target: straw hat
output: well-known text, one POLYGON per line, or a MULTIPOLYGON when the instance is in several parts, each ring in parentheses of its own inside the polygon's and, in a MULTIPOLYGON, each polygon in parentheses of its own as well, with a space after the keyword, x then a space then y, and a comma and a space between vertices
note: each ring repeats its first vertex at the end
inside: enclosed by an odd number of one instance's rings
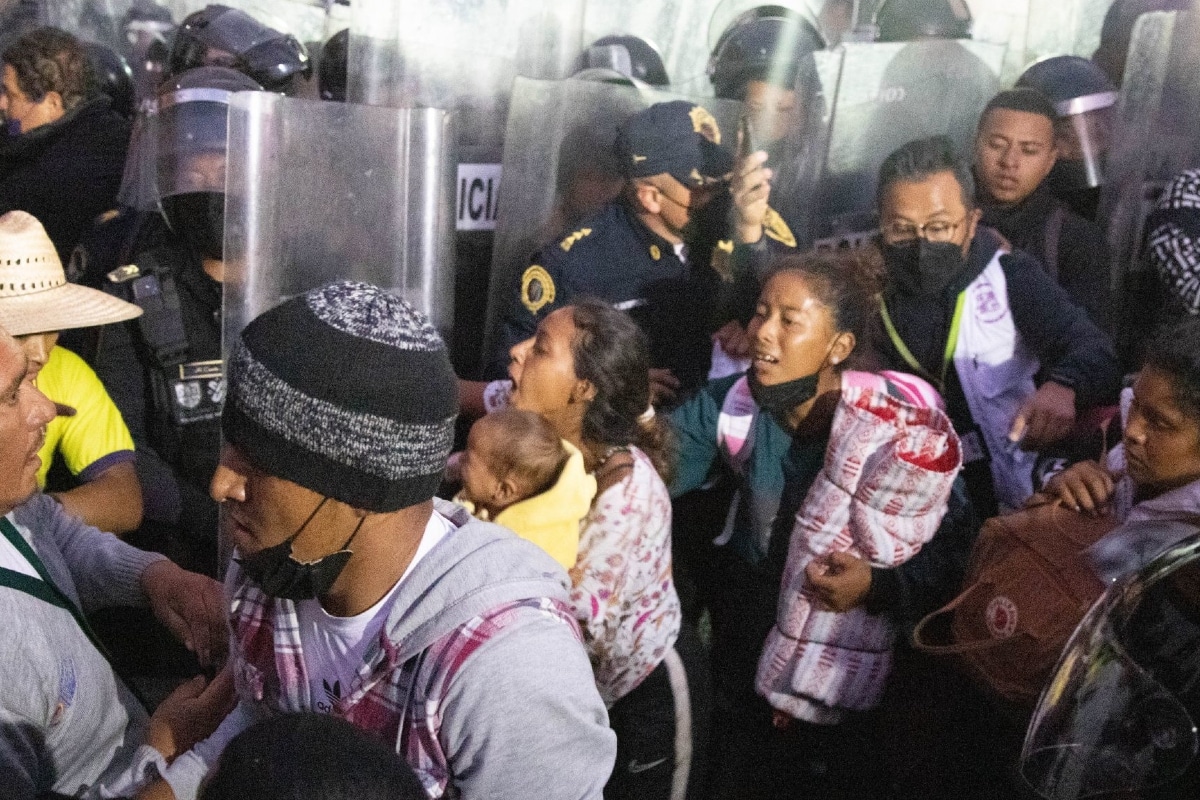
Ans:
POLYGON ((12 211, 0 216, 0 326, 14 336, 79 328, 124 321, 140 316, 142 310, 137 306, 93 289, 68 283, 56 249, 39 221, 24 211, 12 211))

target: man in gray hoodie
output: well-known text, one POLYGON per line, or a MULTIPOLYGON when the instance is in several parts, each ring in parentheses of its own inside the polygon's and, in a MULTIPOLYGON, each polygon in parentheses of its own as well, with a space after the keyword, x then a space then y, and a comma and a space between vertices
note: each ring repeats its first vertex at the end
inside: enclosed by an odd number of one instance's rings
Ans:
POLYGON ((212 736, 176 761, 144 796, 190 798, 229 740, 255 720, 270 714, 305 711, 331 713, 396 746, 433 797, 570 799, 600 798, 615 759, 615 742, 567 601, 568 576, 541 550, 500 527, 474 520, 453 504, 434 499, 451 448, 458 387, 443 342, 422 313, 373 285, 345 282, 317 289, 266 312, 246 328, 228 361, 228 394, 222 424, 227 444, 212 484, 212 496, 228 510, 225 531, 237 550, 225 584, 232 608, 232 653, 240 704, 212 736))

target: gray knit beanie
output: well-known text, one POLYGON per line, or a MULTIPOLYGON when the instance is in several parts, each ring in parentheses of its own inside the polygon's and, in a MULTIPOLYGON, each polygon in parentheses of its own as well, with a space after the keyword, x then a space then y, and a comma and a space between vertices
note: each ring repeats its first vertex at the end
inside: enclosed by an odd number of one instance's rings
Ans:
POLYGON ((458 404, 457 381, 441 337, 420 311, 376 286, 343 281, 308 292, 260 315, 244 330, 228 361, 228 395, 222 418, 224 437, 258 468, 360 509, 379 512, 393 511, 429 500, 438 488, 453 441, 458 404))

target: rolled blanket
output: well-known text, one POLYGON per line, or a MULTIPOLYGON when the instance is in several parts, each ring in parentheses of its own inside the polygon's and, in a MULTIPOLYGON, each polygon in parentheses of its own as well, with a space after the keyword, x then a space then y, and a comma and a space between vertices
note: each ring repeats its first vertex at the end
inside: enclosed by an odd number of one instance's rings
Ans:
MULTIPOLYGON (((758 666, 757 689, 775 708, 797 718, 821 724, 840 722, 845 710, 868 710, 878 703, 890 668, 894 632, 888 619, 868 615, 861 607, 841 614, 824 609, 807 584, 805 569, 813 560, 833 552, 847 552, 878 567, 894 567, 907 561, 933 536, 941 522, 952 485, 962 463, 961 445, 946 414, 934 405, 912 405, 869 385, 844 385, 822 470, 796 516, 780 593, 776 624, 769 634, 758 666)), ((910 402, 919 396, 905 393, 910 402)))

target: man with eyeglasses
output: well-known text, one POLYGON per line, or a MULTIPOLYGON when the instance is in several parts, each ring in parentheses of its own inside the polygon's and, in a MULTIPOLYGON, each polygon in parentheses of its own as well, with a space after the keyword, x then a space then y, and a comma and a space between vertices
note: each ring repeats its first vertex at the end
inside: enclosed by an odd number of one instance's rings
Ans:
POLYGON ((887 368, 917 372, 939 387, 963 444, 965 477, 976 511, 983 517, 1020 506, 1033 493, 1032 475, 1037 451, 1066 438, 1075 428, 1077 411, 1114 402, 1121 378, 1111 342, 1033 258, 1013 248, 993 230, 979 225, 981 211, 974 205, 975 189, 971 173, 944 136, 910 142, 890 155, 881 166, 878 195, 882 249, 886 266, 877 350, 887 368))
MULTIPOLYGON (((684 100, 657 104, 631 117, 620 129, 615 150, 626 179, 620 196, 535 255, 523 275, 505 319, 499 348, 490 361, 495 378, 505 373, 510 347, 533 335, 540 319, 579 296, 598 297, 631 314, 650 339, 656 401, 670 401, 675 392, 697 388, 707 379, 714 331, 733 317, 735 305, 750 309, 757 294, 757 277, 773 253, 796 248, 795 238, 780 216, 768 207, 772 171, 765 168, 766 152, 753 153, 736 164, 733 152, 722 144, 721 130, 710 111, 684 100)), ((739 345, 741 329, 734 323, 719 333, 730 355, 746 355, 739 345)))

